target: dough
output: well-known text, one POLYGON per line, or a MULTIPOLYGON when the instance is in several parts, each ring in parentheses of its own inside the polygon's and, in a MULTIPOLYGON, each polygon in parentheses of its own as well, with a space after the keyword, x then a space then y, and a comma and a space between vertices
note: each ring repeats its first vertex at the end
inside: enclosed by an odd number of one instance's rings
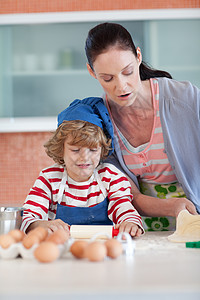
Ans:
POLYGON ((168 239, 172 242, 191 242, 200 241, 200 215, 194 215, 190 214, 187 210, 182 210, 179 214, 176 221, 176 230, 172 235, 168 236, 168 239))

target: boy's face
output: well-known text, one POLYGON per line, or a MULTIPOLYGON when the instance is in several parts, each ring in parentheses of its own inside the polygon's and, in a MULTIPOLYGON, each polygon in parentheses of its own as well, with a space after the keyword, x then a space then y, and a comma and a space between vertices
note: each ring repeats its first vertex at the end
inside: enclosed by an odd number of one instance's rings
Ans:
POLYGON ((94 170, 98 165, 100 161, 101 151, 101 147, 99 146, 96 148, 92 148, 92 149, 75 145, 71 145, 68 143, 69 139, 66 139, 64 143, 64 159, 68 175, 74 180, 78 182, 86 181, 90 178, 93 173, 94 170))

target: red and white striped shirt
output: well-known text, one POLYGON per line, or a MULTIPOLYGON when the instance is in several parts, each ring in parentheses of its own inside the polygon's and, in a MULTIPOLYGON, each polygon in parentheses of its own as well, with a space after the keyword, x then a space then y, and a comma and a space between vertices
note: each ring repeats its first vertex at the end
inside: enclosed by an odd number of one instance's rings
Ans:
MULTIPOLYGON (((23 219, 21 229, 25 231, 32 222, 39 220, 51 220, 55 219, 58 200, 58 193, 63 175, 66 170, 63 166, 57 164, 42 170, 30 191, 25 201, 23 219)), ((143 231, 142 219, 131 203, 133 197, 131 193, 131 186, 126 176, 114 166, 110 164, 105 163, 98 166, 97 171, 106 190, 109 202, 108 207, 108 216, 110 220, 116 224, 126 221, 134 223, 138 225, 143 231)), ((91 207, 96 205, 105 199, 100 187, 93 174, 87 182, 77 182, 68 177, 61 204, 66 206, 75 207, 91 207)))

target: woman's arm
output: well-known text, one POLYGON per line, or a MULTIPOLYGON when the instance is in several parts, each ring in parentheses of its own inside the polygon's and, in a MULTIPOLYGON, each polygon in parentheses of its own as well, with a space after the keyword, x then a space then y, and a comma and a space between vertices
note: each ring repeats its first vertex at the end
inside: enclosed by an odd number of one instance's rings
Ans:
POLYGON ((176 198, 162 199, 145 195, 142 194, 136 186, 134 182, 129 178, 129 180, 131 184, 133 196, 133 202, 132 202, 137 211, 143 216, 150 216, 154 217, 165 216, 170 216, 177 217, 180 211, 185 209, 187 210, 192 214, 198 214, 194 205, 191 201, 185 198, 176 198))

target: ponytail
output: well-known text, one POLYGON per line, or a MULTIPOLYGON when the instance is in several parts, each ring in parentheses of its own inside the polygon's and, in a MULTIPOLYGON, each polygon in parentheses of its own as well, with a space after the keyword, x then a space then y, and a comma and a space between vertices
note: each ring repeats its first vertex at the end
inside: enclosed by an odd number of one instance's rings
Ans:
POLYGON ((139 72, 140 72, 140 76, 141 80, 146 80, 151 78, 162 77, 166 77, 172 79, 172 78, 171 74, 166 71, 165 71, 154 69, 150 67, 144 62, 143 61, 140 65, 139 72))

